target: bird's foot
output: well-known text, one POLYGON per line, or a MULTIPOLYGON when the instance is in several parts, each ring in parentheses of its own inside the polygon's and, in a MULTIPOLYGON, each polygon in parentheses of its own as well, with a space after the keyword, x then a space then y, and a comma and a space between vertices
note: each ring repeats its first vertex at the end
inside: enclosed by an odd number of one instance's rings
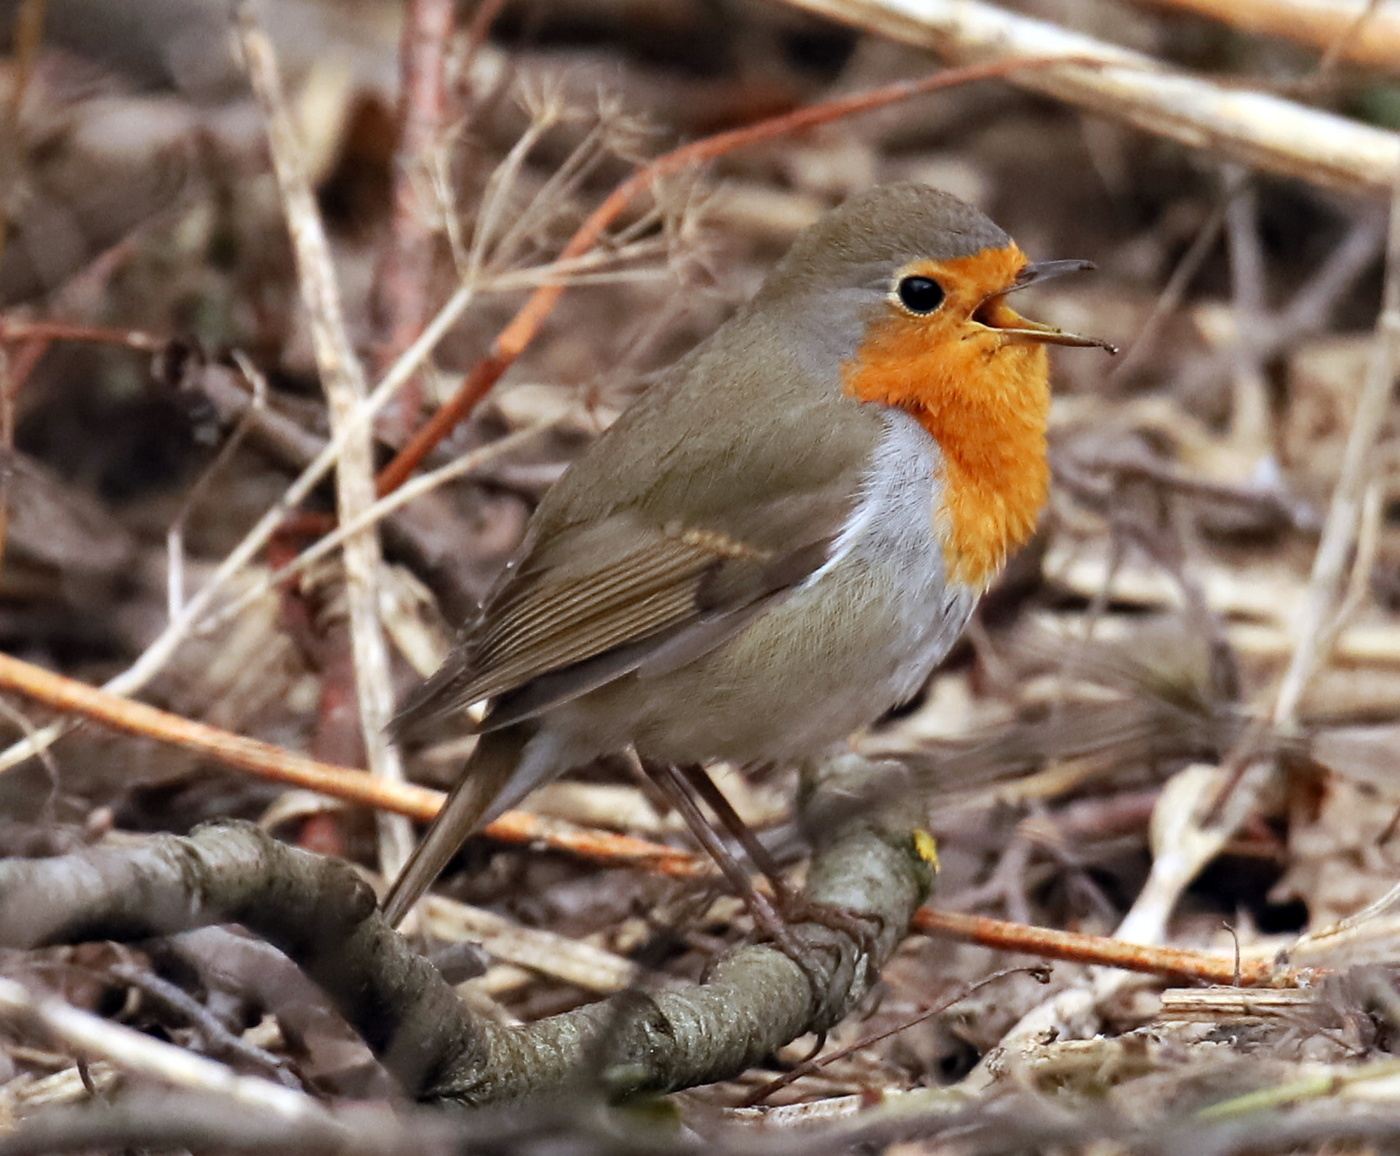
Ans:
POLYGON ((803 923, 816 924, 846 937, 855 944, 860 957, 865 960, 867 983, 873 985, 879 976, 878 952, 879 938, 884 929, 884 922, 879 916, 857 911, 852 908, 809 900, 785 888, 777 899, 777 908, 790 940, 792 928, 803 923))

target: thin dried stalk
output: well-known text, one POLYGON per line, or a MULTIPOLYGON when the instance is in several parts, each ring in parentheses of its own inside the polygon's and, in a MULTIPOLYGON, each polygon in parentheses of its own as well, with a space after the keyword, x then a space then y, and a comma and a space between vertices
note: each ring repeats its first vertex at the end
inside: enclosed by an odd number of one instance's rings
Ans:
POLYGON ((1275 725, 1291 723, 1296 717, 1299 703, 1311 678, 1327 656, 1322 640, 1336 637, 1334 623, 1343 580, 1362 521, 1367 489, 1375 473, 1374 451, 1382 432, 1400 359, 1400 164, 1392 176, 1392 198, 1382 306, 1366 378, 1348 435, 1344 458, 1317 550, 1298 631, 1298 643, 1280 686, 1273 713, 1275 725))
POLYGON ((598 946, 538 928, 529 927, 495 913, 437 896, 427 896, 421 907, 424 930, 439 941, 451 943, 476 942, 496 960, 528 969, 573 985, 585 991, 607 995, 633 987, 644 980, 653 986, 674 982, 667 977, 647 974, 640 966, 598 946))
POLYGON ((1214 19, 1246 33, 1279 37, 1322 50, 1341 61, 1392 71, 1400 69, 1400 10, 1374 0, 1136 0, 1156 7, 1188 12, 1214 19))
MULTIPOLYGON (((376 367, 383 372, 411 343, 432 311, 428 296, 433 262, 435 236, 429 195, 428 159, 443 122, 447 100, 445 81, 447 51, 451 43, 455 12, 453 0, 414 0, 406 6, 400 51, 401 87, 398 114, 398 142, 395 155, 390 234, 378 266, 372 304, 376 325, 376 367)), ((394 427, 408 434, 423 403, 423 386, 420 374, 401 393, 390 419, 394 427)))
POLYGON ((1174 981, 1281 988, 1291 988, 1306 978, 1295 970, 1277 967, 1271 959, 1240 959, 1187 949, 1146 945, 1111 938, 1049 928, 1037 928, 986 917, 925 906, 915 914, 914 927, 923 933, 962 942, 1083 964, 1117 967, 1127 971, 1156 974, 1174 981))
POLYGON ((214 1093, 259 1109, 289 1123, 307 1116, 320 1116, 325 1110, 311 1097, 259 1077, 239 1075, 223 1064, 76 1008, 60 997, 33 993, 14 980, 0 978, 0 1018, 44 1034, 83 1057, 105 1059, 124 1072, 136 1073, 174 1086, 214 1093))
POLYGON ((1011 75, 1013 83, 1231 160, 1343 191, 1376 195, 1389 193, 1400 156, 1400 141, 1391 133, 1264 93, 1234 89, 1167 69, 1152 58, 975 0, 787 0, 796 6, 930 50, 954 62, 988 61, 1029 54, 1097 61, 1097 66, 1072 65, 1011 75))
MULTIPOLYGON (((336 472, 338 517, 342 523, 354 523, 375 501, 372 429, 354 420, 369 391, 364 371, 346 331, 340 296, 321 217, 302 160, 306 153, 288 110, 270 41, 257 25, 252 0, 244 0, 238 7, 239 36, 246 68, 267 124, 269 147, 295 254, 302 301, 310 317, 314 351, 326 396, 332 431, 353 428, 338 459, 336 472)), ((387 646, 379 614, 379 573, 383 561, 375 522, 346 539, 342 548, 360 724, 369 770, 376 777, 402 783, 405 778, 402 762, 387 730, 396 707, 387 646)), ((395 875, 412 852, 412 829, 403 817, 378 812, 381 869, 395 875)))
MULTIPOLYGON (((424 822, 431 820, 441 807, 443 793, 413 784, 377 779, 358 770, 325 763, 266 742, 242 736, 125 698, 0 653, 0 690, 13 691, 68 714, 89 718, 117 731, 192 750, 224 766, 356 804, 389 811, 424 822)), ((688 877, 710 873, 710 865, 682 850, 516 811, 508 812, 485 830, 491 837, 513 843, 535 843, 613 865, 646 864, 664 874, 688 877)))
POLYGON ((250 402, 212 461, 203 469, 183 499, 180 508, 167 530, 167 609, 171 618, 178 616, 185 602, 185 569, 184 546, 186 525, 199 504, 208 494, 215 478, 229 466, 248 433, 256 426, 259 417, 267 412, 267 381, 244 355, 237 353, 235 359, 252 389, 250 402))

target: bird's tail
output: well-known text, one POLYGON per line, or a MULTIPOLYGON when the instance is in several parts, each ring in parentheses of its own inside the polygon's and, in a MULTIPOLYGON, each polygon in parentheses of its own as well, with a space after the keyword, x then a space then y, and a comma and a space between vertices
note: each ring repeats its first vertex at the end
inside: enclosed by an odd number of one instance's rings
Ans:
POLYGON ((465 840, 507 807, 518 801, 517 792, 507 790, 519 766, 523 749, 531 734, 527 728, 516 726, 483 734, 447 799, 422 840, 389 889, 383 903, 384 916, 395 927, 438 876, 465 840))

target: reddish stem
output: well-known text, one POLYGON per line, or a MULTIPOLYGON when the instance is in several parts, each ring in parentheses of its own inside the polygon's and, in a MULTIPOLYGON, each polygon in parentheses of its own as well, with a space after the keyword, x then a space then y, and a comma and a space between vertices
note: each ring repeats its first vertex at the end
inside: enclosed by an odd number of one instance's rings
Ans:
MULTIPOLYGON (((398 139, 394 160, 390 235, 378 267, 372 307, 377 333, 375 360, 380 375, 417 339, 427 314, 434 247, 431 204, 425 192, 427 161, 445 118, 445 63, 454 28, 454 0, 410 0, 407 6, 400 50, 402 87, 398 113, 398 139)), ((422 376, 416 373, 401 389, 384 418, 390 438, 406 437, 416 424, 424 404, 422 376)))
POLYGON ((1245 959, 1236 964, 1234 960, 1182 949, 1136 944, 1110 938, 1034 926, 926 907, 915 912, 915 929, 941 938, 1064 961, 1113 967, 1158 975, 1177 981, 1243 986, 1297 987, 1300 975, 1292 969, 1280 969, 1267 960, 1245 959))

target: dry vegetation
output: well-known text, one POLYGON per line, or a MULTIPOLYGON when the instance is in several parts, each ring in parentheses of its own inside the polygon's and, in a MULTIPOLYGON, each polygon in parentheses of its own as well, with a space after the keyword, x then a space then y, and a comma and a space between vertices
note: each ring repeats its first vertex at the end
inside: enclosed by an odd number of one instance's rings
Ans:
MULTIPOLYGON (((1400 147, 1400 15, 1384 2, 1020 0, 1000 8, 926 3, 923 23, 873 0, 726 3, 487 0, 456 13, 442 0, 283 0, 234 21, 221 0, 7 0, 0 158, 0 528, 0 769, 0 978, 0 1151, 581 1151, 1384 1152, 1400 1146, 1400 900, 1400 556, 1393 391, 1400 337, 1400 147), (584 769, 468 845, 419 921, 432 957, 482 1024, 587 1023, 581 1076, 531 1090, 528 1106, 453 1113, 411 1108, 412 1066, 367 1028, 323 944, 301 951, 296 924, 364 900, 355 876, 232 830, 243 851, 146 838, 230 816, 375 876, 395 870, 438 796, 462 750, 395 751, 384 732, 395 696, 435 667, 558 471, 667 363, 713 329, 821 208, 868 184, 914 177, 982 204, 1033 256, 1090 258, 1099 272, 1041 289, 1027 312, 1122 345, 1119 359, 1066 350, 1056 361, 1053 509, 919 700, 855 742, 863 756, 899 759, 904 776, 867 791, 869 812, 927 824, 941 863, 934 895, 870 992, 848 967, 840 997, 860 1006, 826 1035, 805 1034, 728 1080, 611 1109, 603 1053, 690 980, 753 978, 722 959, 752 930, 740 903, 715 891, 677 819, 623 760, 584 769), (155 851, 306 878, 305 910, 228 906, 254 937, 181 910, 151 915, 121 905, 159 873, 155 851), (569 238, 638 166, 686 142, 935 70, 929 51, 1001 74, 681 159, 633 185, 601 229, 569 238), (434 440, 419 429, 445 403, 465 417, 434 440), (567 284, 551 313, 534 289, 567 284)), ((800 879, 813 841, 821 874, 844 862, 818 805, 794 820, 795 769, 754 780, 722 772, 724 790, 800 879)))

